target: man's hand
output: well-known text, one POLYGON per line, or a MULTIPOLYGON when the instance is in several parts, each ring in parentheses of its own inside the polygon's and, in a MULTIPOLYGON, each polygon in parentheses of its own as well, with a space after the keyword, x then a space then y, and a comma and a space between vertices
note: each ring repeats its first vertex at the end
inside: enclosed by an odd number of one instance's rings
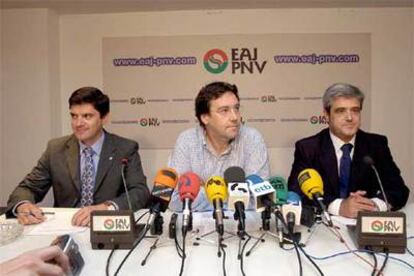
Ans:
POLYGON ((7 261, 0 264, 1 275, 14 275, 18 276, 31 275, 66 275, 70 270, 69 262, 68 258, 59 247, 55 246, 49 246, 49 247, 38 249, 24 253, 12 259, 7 261))
POLYGON ((16 209, 17 218, 19 222, 20 223, 24 225, 33 224, 37 224, 44 221, 46 219, 42 212, 42 210, 36 205, 29 202, 25 202, 18 206, 16 209))
POLYGON ((90 215, 92 211, 97 210, 108 210, 108 207, 104 204, 100 204, 98 205, 94 205, 81 208, 78 212, 75 213, 72 219, 72 225, 79 226, 88 226, 90 222, 90 215))
POLYGON ((358 191, 354 192, 351 192, 349 197, 341 202, 339 213, 339 215, 346 217, 352 218, 356 218, 359 211, 374 211, 378 210, 374 202, 370 199, 365 197, 366 193, 365 191, 358 191))

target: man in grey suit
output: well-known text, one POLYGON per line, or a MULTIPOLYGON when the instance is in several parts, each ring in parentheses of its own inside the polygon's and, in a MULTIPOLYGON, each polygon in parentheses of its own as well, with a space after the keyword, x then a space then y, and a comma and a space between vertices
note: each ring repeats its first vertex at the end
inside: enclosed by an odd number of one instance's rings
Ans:
POLYGON ((41 210, 36 204, 44 198, 50 188, 53 187, 54 201, 54 207, 81 207, 72 218, 72 225, 83 226, 89 225, 90 213, 94 210, 112 210, 129 208, 122 177, 123 171, 133 211, 145 207, 149 198, 149 192, 138 152, 138 144, 134 141, 106 132, 103 127, 109 119, 109 98, 98 89, 93 87, 84 87, 74 91, 69 100, 69 104, 73 134, 49 141, 47 148, 32 171, 24 178, 10 196, 8 201, 7 216, 16 216, 21 224, 35 224, 44 221, 45 217, 41 210))

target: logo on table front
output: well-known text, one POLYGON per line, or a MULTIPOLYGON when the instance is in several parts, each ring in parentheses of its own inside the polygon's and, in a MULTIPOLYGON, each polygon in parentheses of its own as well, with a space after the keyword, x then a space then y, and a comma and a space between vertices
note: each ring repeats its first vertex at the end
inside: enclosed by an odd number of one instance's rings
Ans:
POLYGON ((128 218, 121 217, 118 217, 114 218, 109 218, 105 219, 103 226, 104 226, 105 230, 112 231, 129 231, 130 229, 130 222, 128 218))
POLYGON ((114 228, 115 224, 113 220, 111 219, 107 219, 104 221, 104 225, 105 229, 110 230, 112 230, 114 228))
POLYGON ((224 51, 223 51, 219 49, 212 49, 207 52, 204 56, 203 61, 205 69, 209 72, 214 74, 218 74, 221 73, 227 68, 228 64, 228 58, 224 51))
POLYGON ((382 221, 380 220, 376 220, 372 221, 371 225, 371 229, 376 232, 387 233, 394 233, 399 231, 401 226, 394 220, 390 219, 392 220, 386 220, 382 221))

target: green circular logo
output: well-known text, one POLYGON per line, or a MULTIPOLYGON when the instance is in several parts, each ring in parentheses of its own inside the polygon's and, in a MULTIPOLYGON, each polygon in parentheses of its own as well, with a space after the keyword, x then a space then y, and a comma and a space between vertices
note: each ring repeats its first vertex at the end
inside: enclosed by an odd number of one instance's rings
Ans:
POLYGON ((113 220, 111 219, 106 219, 104 222, 104 227, 108 230, 109 230, 113 229, 115 225, 113 220))
POLYGON ((207 52, 204 56, 203 61, 205 69, 211 73, 216 74, 222 73, 227 67, 228 65, 228 58, 224 51, 223 51, 219 49, 212 49, 207 52))
POLYGON ((374 220, 371 224, 371 229, 376 232, 381 232, 383 229, 383 225, 381 221, 377 220, 375 222, 374 220))

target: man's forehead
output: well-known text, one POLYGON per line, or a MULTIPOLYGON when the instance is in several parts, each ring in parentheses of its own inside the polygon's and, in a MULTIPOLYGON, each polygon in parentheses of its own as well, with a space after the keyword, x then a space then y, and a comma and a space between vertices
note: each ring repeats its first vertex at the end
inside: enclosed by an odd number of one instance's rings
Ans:
POLYGON ((88 113, 94 113, 99 111, 97 110, 96 110, 92 104, 88 103, 82 103, 84 104, 80 104, 72 105, 70 108, 70 113, 79 113, 83 114, 88 113))
POLYGON ((239 101, 235 95, 231 92, 226 92, 226 93, 220 96, 220 97, 210 101, 210 106, 220 107, 224 107, 226 106, 230 107, 239 105, 239 101))
POLYGON ((361 105, 361 104, 358 98, 354 97, 344 97, 340 96, 342 97, 335 97, 332 102, 332 107, 336 107, 334 108, 341 107, 360 107, 361 105))

